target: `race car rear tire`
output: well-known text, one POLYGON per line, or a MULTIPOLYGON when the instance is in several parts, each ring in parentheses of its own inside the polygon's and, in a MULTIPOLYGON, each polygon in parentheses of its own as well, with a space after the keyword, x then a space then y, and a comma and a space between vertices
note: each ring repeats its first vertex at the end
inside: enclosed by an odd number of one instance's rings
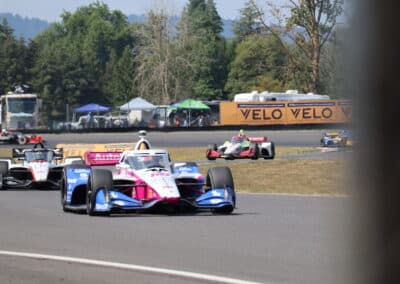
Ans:
POLYGON ((18 142, 18 144, 22 145, 27 144, 28 141, 26 137, 24 136, 19 136, 17 140, 18 142))
POLYGON ((233 206, 228 206, 220 208, 213 209, 212 212, 215 213, 225 213, 225 214, 233 212, 234 209, 236 205, 236 195, 234 189, 234 183, 232 174, 230 168, 226 167, 213 167, 208 170, 207 175, 206 182, 206 186, 212 188, 210 189, 217 188, 223 188, 228 187, 232 188, 233 192, 233 206))
POLYGON ((250 158, 253 160, 257 160, 259 157, 260 152, 258 144, 255 144, 253 147, 254 151, 254 155, 250 158))
POLYGON ((8 173, 8 162, 4 161, 0 161, 0 190, 7 190, 7 188, 5 184, 3 182, 4 178, 8 173))
POLYGON ((94 216, 109 215, 109 212, 98 212, 94 210, 96 202, 96 195, 99 190, 107 190, 111 188, 113 183, 112 180, 112 174, 110 170, 102 169, 92 169, 89 178, 87 189, 87 195, 86 199, 87 205, 87 214, 90 216, 94 216))

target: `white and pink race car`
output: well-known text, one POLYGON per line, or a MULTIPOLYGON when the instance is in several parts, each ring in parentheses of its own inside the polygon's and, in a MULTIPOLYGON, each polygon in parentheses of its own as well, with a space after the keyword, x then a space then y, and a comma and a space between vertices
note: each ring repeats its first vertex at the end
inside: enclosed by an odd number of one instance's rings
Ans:
POLYGON ((234 210, 236 203, 236 198, 233 179, 230 169, 226 167, 220 167, 210 168, 206 176, 201 174, 196 164, 192 162, 171 163, 168 152, 161 149, 145 149, 143 150, 132 150, 123 152, 113 170, 105 169, 83 165, 71 165, 64 168, 61 189, 61 202, 64 211, 85 211, 90 215, 108 215, 113 213, 162 210, 173 211, 207 209, 215 213, 230 213, 234 210))

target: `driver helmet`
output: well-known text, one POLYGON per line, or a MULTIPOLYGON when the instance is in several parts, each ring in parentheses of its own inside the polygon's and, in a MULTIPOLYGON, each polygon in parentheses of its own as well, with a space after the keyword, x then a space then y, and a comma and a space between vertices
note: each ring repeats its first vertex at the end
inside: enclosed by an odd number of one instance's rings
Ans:
POLYGON ((240 129, 238 136, 242 138, 245 137, 244 130, 242 129, 240 129))
POLYGON ((147 167, 151 165, 152 163, 152 159, 151 155, 144 155, 146 156, 142 156, 138 157, 138 160, 143 167, 147 167))

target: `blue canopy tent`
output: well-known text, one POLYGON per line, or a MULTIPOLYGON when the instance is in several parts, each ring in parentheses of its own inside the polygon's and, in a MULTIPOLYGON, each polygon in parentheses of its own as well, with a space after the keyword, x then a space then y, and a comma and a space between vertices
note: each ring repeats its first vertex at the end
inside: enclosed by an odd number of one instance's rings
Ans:
POLYGON ((74 109, 74 112, 77 113, 98 112, 106 112, 110 110, 110 108, 109 107, 105 107, 98 104, 90 103, 91 104, 84 105, 78 108, 74 109))
POLYGON ((78 121, 79 125, 83 125, 89 122, 90 125, 92 125, 92 121, 91 116, 93 119, 93 113, 96 113, 98 116, 100 112, 107 112, 111 110, 111 108, 110 107, 106 107, 98 104, 92 103, 90 103, 74 109, 73 112, 72 122, 76 122, 76 114, 79 113, 88 113, 88 116, 81 116, 78 121))

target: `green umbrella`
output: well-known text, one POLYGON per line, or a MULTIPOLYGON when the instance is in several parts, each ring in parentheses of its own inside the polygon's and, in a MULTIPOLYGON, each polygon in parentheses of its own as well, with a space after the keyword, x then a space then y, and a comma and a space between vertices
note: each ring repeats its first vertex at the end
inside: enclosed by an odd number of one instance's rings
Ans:
POLYGON ((211 108, 208 106, 200 101, 192 99, 187 99, 181 102, 170 106, 169 109, 173 110, 182 109, 188 109, 189 111, 189 127, 190 125, 191 115, 191 111, 192 109, 199 110, 208 110, 211 108))
POLYGON ((210 109, 207 105, 200 101, 192 99, 187 99, 176 105, 177 110, 178 109, 192 109, 203 110, 210 109))

